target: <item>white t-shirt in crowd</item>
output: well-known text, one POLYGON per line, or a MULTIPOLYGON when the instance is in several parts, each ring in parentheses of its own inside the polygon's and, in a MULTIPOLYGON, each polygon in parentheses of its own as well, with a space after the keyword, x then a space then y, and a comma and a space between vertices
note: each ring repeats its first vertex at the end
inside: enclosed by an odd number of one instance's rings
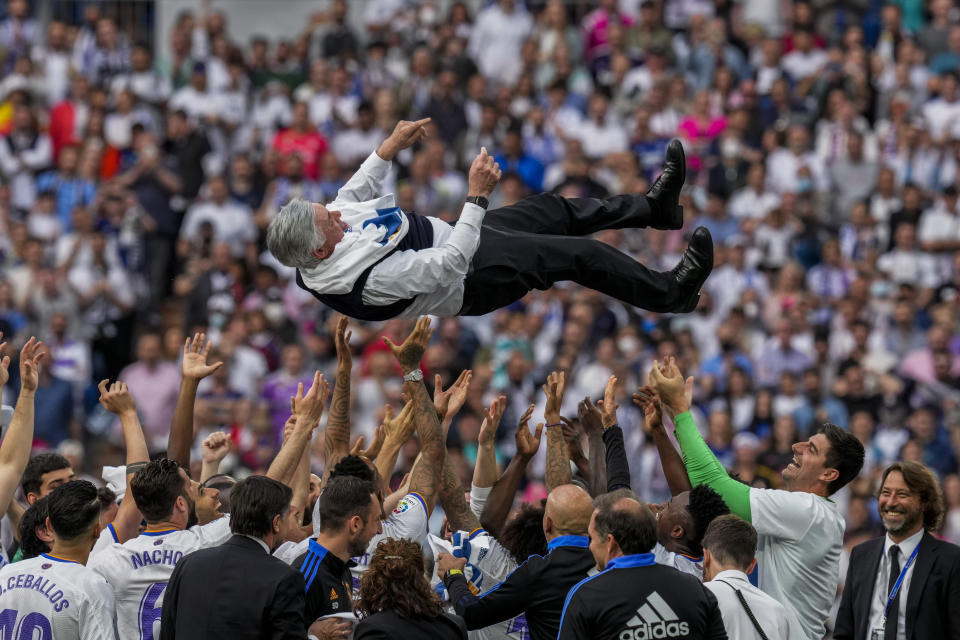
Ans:
POLYGON ((838 571, 845 523, 834 502, 811 493, 751 488, 750 493, 751 520, 759 536, 757 554, 760 589, 781 603, 787 611, 791 639, 821 640, 825 632, 825 625, 835 598, 839 579, 838 571))
POLYGON ((737 590, 740 592, 761 628, 770 640, 787 640, 791 637, 786 609, 780 603, 750 583, 747 575, 740 571, 728 570, 717 574, 712 581, 703 583, 716 597, 728 638, 739 640, 762 640, 737 595, 737 590))
POLYGON ((156 531, 145 531, 138 536, 122 544, 114 543, 91 559, 89 567, 105 578, 112 589, 116 600, 117 622, 120 638, 148 638, 141 630, 147 628, 151 638, 159 637, 160 623, 164 591, 176 564, 182 557, 200 549, 220 545, 231 537, 228 515, 205 525, 183 530, 171 529, 156 531))
POLYGON ((3 567, 0 571, 0 607, 7 616, 11 610, 14 617, 3 619, 4 638, 13 637, 13 629, 20 630, 16 637, 67 640, 116 640, 114 593, 103 577, 84 565, 47 554, 42 555, 3 567))

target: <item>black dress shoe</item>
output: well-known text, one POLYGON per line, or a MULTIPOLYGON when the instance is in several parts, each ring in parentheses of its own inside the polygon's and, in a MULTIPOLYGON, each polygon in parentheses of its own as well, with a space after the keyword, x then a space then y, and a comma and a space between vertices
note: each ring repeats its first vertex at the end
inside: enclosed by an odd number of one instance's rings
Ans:
POLYGON ((679 263, 672 271, 678 283, 680 291, 679 301, 673 312, 678 313, 691 313, 696 307, 699 300, 701 288, 712 271, 714 259, 712 238, 708 229, 704 227, 698 227, 694 231, 690 242, 679 263))
POLYGON ((646 195, 651 201, 653 217, 652 228, 664 230, 679 229, 683 226, 683 208, 678 203, 680 194, 685 181, 685 156, 682 144, 678 139, 672 139, 669 144, 666 153, 663 172, 649 189, 646 195))

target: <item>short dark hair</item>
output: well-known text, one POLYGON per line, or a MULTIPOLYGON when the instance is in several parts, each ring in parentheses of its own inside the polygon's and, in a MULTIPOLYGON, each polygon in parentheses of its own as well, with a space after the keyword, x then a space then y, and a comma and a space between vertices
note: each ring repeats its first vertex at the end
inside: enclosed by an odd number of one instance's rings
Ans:
POLYGON ((886 468, 882 474, 881 487, 891 472, 898 471, 903 477, 904 481, 913 493, 918 494, 923 512, 923 528, 931 532, 937 529, 944 515, 944 500, 940 486, 934 474, 926 467, 920 463, 908 461, 898 461, 886 468))
POLYGON ((730 513, 730 510, 719 493, 704 483, 695 487, 690 491, 687 509, 693 521, 693 528, 691 542, 695 548, 694 550, 699 554, 703 538, 711 522, 716 518, 730 513))
POLYGON ((349 519, 358 514, 364 522, 368 519, 371 496, 375 492, 371 483, 353 476, 337 476, 330 478, 323 492, 318 499, 318 507, 321 532, 337 531, 343 528, 349 519))
POLYGON ((865 453, 862 443, 851 433, 841 427, 831 423, 824 423, 818 432, 824 434, 830 443, 830 447, 825 456, 825 468, 837 469, 839 476, 833 481, 827 486, 828 495, 832 495, 851 481, 860 473, 863 465, 865 453))
POLYGON ((519 565, 533 555, 546 555, 547 547, 545 535, 543 531, 544 501, 534 504, 526 503, 522 505, 515 516, 507 523, 498 539, 503 546, 509 551, 519 565))
POLYGON ((372 484, 376 479, 373 471, 370 466, 361 458, 355 455, 347 455, 340 460, 331 470, 330 479, 344 476, 358 478, 372 484))
POLYGON ((293 494, 289 487, 273 479, 263 476, 253 475, 237 483, 232 489, 232 509, 230 517, 230 528, 233 533, 261 538, 271 532, 274 518, 279 515, 283 517, 290 507, 293 494))
POLYGON ((55 488, 48 496, 48 514, 54 534, 59 538, 65 540, 73 540, 85 534, 96 524, 100 516, 100 503, 97 487, 87 480, 73 480, 55 488))
POLYGON ((105 486, 98 488, 98 500, 100 505, 101 513, 105 512, 110 509, 110 507, 116 504, 117 496, 115 492, 108 487, 105 486))
POLYGON ((640 509, 635 511, 615 507, 617 503, 624 499, 622 495, 604 494, 594 500, 595 509, 594 526, 598 534, 604 538, 611 534, 625 556, 651 552, 657 541, 656 521, 651 511, 643 503, 638 503, 640 509))
POLYGON ((220 512, 226 514, 231 512, 232 502, 232 490, 237 486, 237 481, 230 475, 221 473, 210 477, 201 484, 201 488, 210 488, 219 490, 220 512))
POLYGON ((48 543, 40 539, 36 533, 37 528, 44 526, 48 515, 48 502, 49 496, 45 496, 36 500, 24 513, 19 524, 18 531, 23 559, 27 559, 35 557, 50 550, 48 543))
POLYGON ((134 475, 130 483, 130 490, 145 520, 149 523, 161 521, 171 516, 177 498, 183 494, 185 485, 183 477, 179 473, 180 466, 172 460, 165 457, 149 462, 134 475))
POLYGON ((708 526, 702 542, 703 549, 710 551, 720 565, 735 567, 745 572, 755 557, 758 540, 758 535, 752 524, 733 514, 718 516, 708 526))
POLYGON ((24 494, 34 493, 39 494, 42 483, 42 479, 44 475, 50 472, 66 468, 70 468, 70 463, 64 456, 54 453, 41 453, 32 457, 29 461, 24 471, 21 484, 24 494))

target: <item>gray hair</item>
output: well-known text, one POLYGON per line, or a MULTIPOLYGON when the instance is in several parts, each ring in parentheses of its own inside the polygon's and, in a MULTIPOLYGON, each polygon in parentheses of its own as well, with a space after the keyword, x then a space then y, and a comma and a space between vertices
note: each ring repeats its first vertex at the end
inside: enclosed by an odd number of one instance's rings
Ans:
POLYGON ((290 267, 307 268, 316 266, 321 261, 311 253, 327 241, 324 235, 315 225, 313 206, 310 202, 300 198, 289 201, 274 217, 267 228, 266 241, 268 249, 279 262, 290 267))

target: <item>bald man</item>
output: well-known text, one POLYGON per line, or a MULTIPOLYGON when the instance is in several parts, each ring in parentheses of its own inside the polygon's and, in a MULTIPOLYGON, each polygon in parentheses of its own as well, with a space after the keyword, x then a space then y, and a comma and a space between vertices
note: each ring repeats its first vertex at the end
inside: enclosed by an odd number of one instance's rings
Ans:
POLYGON ((598 496, 589 526, 590 550, 600 573, 583 579, 570 590, 562 610, 558 640, 647 640, 653 638, 696 638, 706 640, 726 640, 727 636, 715 595, 696 578, 671 567, 657 563, 653 549, 657 541, 656 518, 647 506, 618 492, 598 496))
POLYGON ((532 555, 501 583, 479 597, 473 595, 462 573, 466 559, 440 554, 437 565, 437 573, 444 581, 457 614, 464 618, 469 630, 481 628, 516 616, 525 612, 532 640, 552 640, 557 637, 564 601, 569 590, 588 575, 595 563, 589 548, 587 532, 593 508, 592 500, 587 492, 574 485, 569 484, 556 487, 548 496, 543 522, 548 552, 546 556, 532 555))

